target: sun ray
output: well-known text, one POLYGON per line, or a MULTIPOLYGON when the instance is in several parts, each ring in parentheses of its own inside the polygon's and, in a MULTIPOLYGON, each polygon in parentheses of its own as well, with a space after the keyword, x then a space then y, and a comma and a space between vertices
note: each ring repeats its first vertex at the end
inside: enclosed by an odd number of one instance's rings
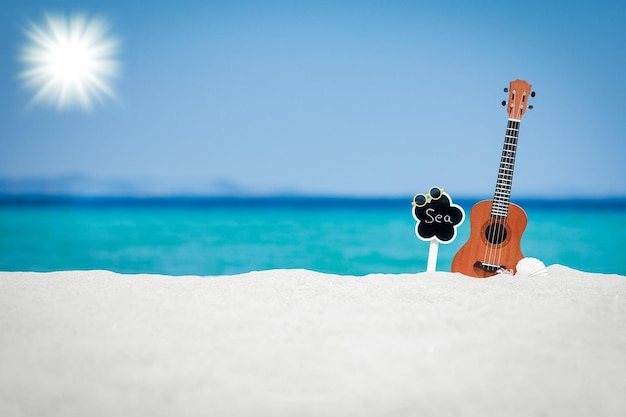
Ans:
POLYGON ((109 36, 109 25, 102 17, 89 17, 85 15, 74 15, 70 16, 46 14, 40 26, 30 22, 24 32, 29 42, 21 50, 20 59, 25 67, 19 75, 25 88, 33 92, 32 103, 53 105, 60 110, 75 107, 90 109, 94 106, 94 102, 101 102, 108 98, 116 98, 111 82, 118 74, 119 64, 117 60, 119 41, 109 36))

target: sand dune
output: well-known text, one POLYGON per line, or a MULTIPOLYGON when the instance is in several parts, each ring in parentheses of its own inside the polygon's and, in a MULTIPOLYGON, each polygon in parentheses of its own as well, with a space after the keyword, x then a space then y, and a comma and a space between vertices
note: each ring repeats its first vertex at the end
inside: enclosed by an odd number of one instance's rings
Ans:
POLYGON ((440 416, 626 416, 626 276, 585 273, 554 264, 544 277, 517 278, 505 275, 481 280, 450 273, 436 272, 402 275, 337 276, 302 270, 276 270, 221 277, 176 277, 149 275, 122 275, 104 271, 37 273, 0 272, 0 416, 397 416, 435 415, 440 416))

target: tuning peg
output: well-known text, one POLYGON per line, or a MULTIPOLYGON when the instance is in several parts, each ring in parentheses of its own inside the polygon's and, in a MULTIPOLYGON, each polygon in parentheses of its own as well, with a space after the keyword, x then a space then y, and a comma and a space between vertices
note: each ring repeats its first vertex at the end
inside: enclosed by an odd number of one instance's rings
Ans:
POLYGON ((531 97, 535 97, 536 94, 533 90, 531 93, 531 97))
POLYGON ((504 90, 505 93, 510 91, 509 90, 509 89, 505 87, 504 90))
POLYGON ((529 109, 533 109, 533 105, 529 105, 528 108, 529 109))
POLYGON ((502 106, 506 106, 506 102, 504 99, 501 103, 502 106))

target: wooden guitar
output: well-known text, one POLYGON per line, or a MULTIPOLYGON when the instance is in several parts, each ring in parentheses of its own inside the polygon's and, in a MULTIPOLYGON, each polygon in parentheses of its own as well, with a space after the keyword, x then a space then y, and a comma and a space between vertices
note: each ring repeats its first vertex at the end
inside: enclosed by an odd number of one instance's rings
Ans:
POLYGON ((508 121, 495 192, 493 200, 485 200, 477 203, 470 212, 470 235, 468 240, 455 255, 451 267, 452 272, 459 272, 472 277, 485 278, 503 272, 516 272, 517 262, 524 257, 520 248, 521 238, 527 224, 527 216, 522 208, 510 202, 510 196, 518 139, 520 122, 528 106, 528 98, 534 95, 530 84, 523 80, 510 81, 508 102, 502 104, 507 106, 508 121))

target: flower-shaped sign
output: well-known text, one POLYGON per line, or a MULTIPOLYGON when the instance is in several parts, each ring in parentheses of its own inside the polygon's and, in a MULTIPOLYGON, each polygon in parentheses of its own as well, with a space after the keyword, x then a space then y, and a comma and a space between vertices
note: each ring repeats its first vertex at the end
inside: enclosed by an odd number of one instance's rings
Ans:
POLYGON ((413 217, 417 222, 415 230, 417 236, 422 240, 429 241, 435 239, 439 242, 444 243, 450 243, 455 239, 458 226, 464 221, 464 210, 459 206, 452 203, 450 196, 439 187, 431 187, 428 194, 416 194, 412 202, 413 210, 413 217))

